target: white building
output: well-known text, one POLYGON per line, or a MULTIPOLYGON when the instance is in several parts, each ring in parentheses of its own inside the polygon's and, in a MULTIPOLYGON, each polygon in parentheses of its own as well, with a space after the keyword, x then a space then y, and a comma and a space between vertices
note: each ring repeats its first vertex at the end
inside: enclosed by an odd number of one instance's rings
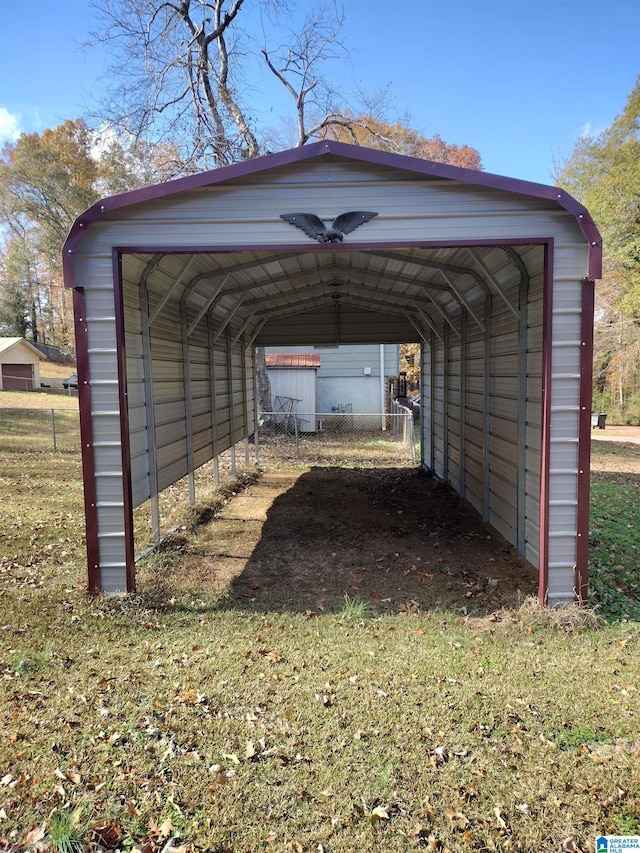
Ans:
POLYGON ((45 357, 33 344, 21 337, 6 337, 0 339, 0 390, 31 391, 40 387, 40 363, 45 357))

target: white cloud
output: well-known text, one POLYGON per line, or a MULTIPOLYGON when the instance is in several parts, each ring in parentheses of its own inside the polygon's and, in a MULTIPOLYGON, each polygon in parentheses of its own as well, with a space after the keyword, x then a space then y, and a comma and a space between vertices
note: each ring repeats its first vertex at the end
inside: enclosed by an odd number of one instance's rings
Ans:
POLYGON ((578 132, 578 138, 583 139, 590 139, 599 136, 607 127, 600 127, 592 125, 591 121, 587 121, 578 132))
POLYGON ((0 142, 10 141, 15 142, 18 138, 21 132, 20 123, 20 116, 12 114, 5 108, 0 106, 0 142))

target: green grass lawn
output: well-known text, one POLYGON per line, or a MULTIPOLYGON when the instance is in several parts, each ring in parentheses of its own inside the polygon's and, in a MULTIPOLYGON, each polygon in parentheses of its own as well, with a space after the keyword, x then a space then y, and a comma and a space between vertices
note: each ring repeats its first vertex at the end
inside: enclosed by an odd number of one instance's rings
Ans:
POLYGON ((598 441, 593 443, 593 452, 590 521, 590 582, 593 598, 609 618, 640 620, 640 445, 598 441))
POLYGON ((595 481, 592 487, 590 569, 593 594, 603 611, 611 617, 640 620, 640 496, 637 484, 632 482, 614 483, 595 481))
POLYGON ((3 682, 0 705, 0 850, 115 850, 154 853, 165 850, 253 853, 260 851, 530 851, 593 850, 596 834, 640 834, 640 623, 621 619, 637 615, 637 481, 619 469, 627 464, 621 449, 615 474, 602 469, 594 479, 593 584, 609 622, 595 626, 591 611, 549 615, 532 605, 472 622, 446 610, 376 618, 353 594, 338 612, 258 614, 180 586, 180 554, 163 553, 146 568, 138 596, 95 600, 86 598, 79 453, 27 450, 10 435, 0 453, 0 666, 3 682), (170 594, 152 580, 166 572, 173 572, 170 594), (611 581, 610 567, 623 567, 611 581))

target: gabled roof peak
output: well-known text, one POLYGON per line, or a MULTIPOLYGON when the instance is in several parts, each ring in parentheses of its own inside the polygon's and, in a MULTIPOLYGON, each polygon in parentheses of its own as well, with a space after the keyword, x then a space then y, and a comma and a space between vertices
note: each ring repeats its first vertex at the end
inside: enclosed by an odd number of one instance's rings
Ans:
POLYGON ((83 234, 92 223, 121 208, 162 199, 181 193, 212 186, 315 159, 332 157, 367 163, 380 167, 411 172, 419 175, 518 194, 555 203, 575 217, 589 244, 591 274, 593 278, 600 278, 602 241, 596 227, 587 210, 577 200, 560 188, 418 158, 331 140, 325 140, 295 148, 150 186, 100 200, 76 219, 63 248, 64 257, 72 253, 83 234))

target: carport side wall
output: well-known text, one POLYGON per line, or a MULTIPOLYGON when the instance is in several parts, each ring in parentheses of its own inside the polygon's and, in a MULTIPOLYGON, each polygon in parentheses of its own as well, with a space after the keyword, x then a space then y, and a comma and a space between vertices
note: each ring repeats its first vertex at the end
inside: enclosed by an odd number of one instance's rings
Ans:
MULTIPOLYGON (((195 308, 186 307, 186 324, 182 322, 179 294, 165 304, 150 330, 150 372, 158 491, 161 491, 226 450, 252 432, 254 419, 253 381, 243 382, 243 370, 247 369, 249 378, 253 370, 253 349, 248 346, 244 352, 238 324, 229 325, 231 361, 229 366, 227 336, 223 334, 211 349, 209 327, 215 321, 208 312, 188 336, 188 350, 184 349, 185 325, 189 327, 195 318, 195 308), (184 428, 189 413, 192 428, 187 435, 184 428), (189 355, 186 371, 183 357, 186 350, 189 355), (215 388, 215 405, 211 399, 215 388), (234 391, 229 394, 230 380, 234 391)), ((154 461, 149 456, 148 429, 144 363, 140 282, 141 260, 135 256, 123 255, 123 292, 124 296, 133 501, 134 508, 151 497, 150 472, 154 461)), ((150 277, 148 288, 149 313, 153 314, 170 281, 184 261, 179 255, 164 259, 160 267, 150 277)))
MULTIPOLYGON (((114 262, 111 254, 82 254, 75 259, 77 288, 83 299, 76 301, 76 331, 79 348, 78 368, 86 362, 79 389, 83 441, 88 445, 84 452, 88 557, 91 589, 108 593, 121 593, 130 589, 133 570, 127 533, 130 508, 149 498, 149 468, 141 343, 141 317, 139 293, 133 283, 131 266, 124 276, 122 321, 124 325, 127 387, 122 396, 119 381, 119 360, 116 302, 118 291, 114 277, 114 262), (129 445, 122 440, 121 427, 127 418, 130 426, 129 445), (121 399, 126 401, 127 412, 121 421, 121 399), (131 468, 126 471, 122 459, 130 457, 131 468)), ((252 350, 243 353, 239 339, 232 348, 235 409, 232 434, 234 443, 245 436, 245 424, 253 421, 253 382, 242 383, 242 367, 252 370, 252 350)), ((189 472, 186 452, 174 454, 176 442, 169 440, 160 470, 159 487, 164 488, 189 472)), ((185 393, 177 390, 182 381, 182 358, 174 350, 172 359, 162 365, 174 379, 180 373, 178 384, 172 383, 167 405, 184 420, 185 393)), ((194 462, 196 467, 212 457, 212 430, 209 425, 194 432, 194 462)), ((226 405, 216 410, 224 433, 218 437, 217 453, 223 452, 231 443, 230 420, 227 395, 226 405)), ((217 366, 216 383, 225 384, 228 378, 226 371, 227 358, 224 344, 214 350, 217 366)), ((162 390, 154 389, 154 398, 163 403, 162 390)), ((211 424, 211 407, 204 403, 211 424)), ((184 449, 184 437, 177 442, 184 449)), ((175 322, 171 331, 175 339, 175 322)))
MULTIPOLYGON (((423 463, 458 491, 483 517, 515 546, 518 541, 522 499, 516 463, 519 442, 525 440, 524 523, 524 557, 536 567, 540 566, 541 489, 548 502, 548 512, 541 522, 548 525, 549 536, 544 562, 549 559, 543 594, 551 605, 575 600, 577 589, 578 544, 587 533, 585 524, 577 525, 582 496, 578 480, 588 475, 578 464, 581 407, 585 409, 581 362, 584 328, 590 326, 590 317, 583 317, 581 273, 586 270, 587 257, 584 244, 557 245, 548 274, 553 277, 544 299, 544 254, 541 247, 532 247, 521 254, 528 268, 526 371, 526 425, 523 437, 517 428, 518 394, 518 319, 492 296, 494 308, 491 314, 489 434, 488 470, 482 451, 485 438, 483 384, 485 358, 481 333, 467 322, 464 429, 455 411, 461 387, 460 344, 453 331, 440 321, 423 350, 423 463), (548 475, 541 470, 543 421, 543 369, 546 365, 549 386, 548 475), (543 328, 546 306, 550 336, 544 353, 543 328), (465 450, 461 456, 459 449, 463 442, 465 450)), ((502 292, 517 306, 517 285, 515 281, 502 292)))
POLYGON ((545 311, 551 314, 551 342, 546 348, 546 372, 551 385, 548 442, 548 567, 547 604, 552 605, 573 602, 580 593, 580 576, 586 578, 586 549, 578 547, 588 536, 588 514, 584 511, 588 501, 588 469, 581 472, 580 457, 588 459, 589 438, 581 428, 582 421, 590 417, 590 387, 584 388, 583 374, 590 374, 590 367, 582 364, 585 328, 592 326, 590 302, 583 303, 584 280, 588 272, 586 245, 566 242, 554 244, 552 266, 553 288, 545 311), (583 309, 590 315, 583 316, 583 309))
POLYGON ((85 494, 86 532, 90 585, 91 590, 118 593, 127 591, 128 559, 126 528, 128 478, 124 472, 121 424, 116 308, 114 297, 114 265, 111 251, 78 255, 75 261, 76 283, 75 313, 83 462, 85 494))
MULTIPOLYGON (((441 321, 436 326, 433 349, 426 357, 425 369, 433 371, 434 388, 424 395, 433 403, 433 416, 426 428, 425 443, 433 441, 434 455, 432 466, 435 474, 447 482, 511 543, 517 546, 519 529, 523 528, 523 539, 536 546, 535 535, 527 535, 527 518, 538 521, 539 499, 534 495, 528 506, 518 490, 526 473, 517 464, 520 442, 525 440, 519 437, 518 421, 519 401, 527 392, 519 387, 519 321, 518 317, 520 276, 503 249, 484 250, 483 261, 492 265, 494 280, 490 314, 484 312, 489 303, 473 305, 474 312, 490 332, 490 337, 457 306, 450 306, 451 326, 441 321)), ((540 461, 538 441, 538 453, 528 452, 527 467, 537 473, 539 481, 540 461)), ((538 269, 542 269, 542 248, 534 247, 538 260, 538 269)), ((541 334, 537 334, 537 348, 541 350, 541 334)), ((530 551, 528 556, 537 562, 537 555, 530 551)))

